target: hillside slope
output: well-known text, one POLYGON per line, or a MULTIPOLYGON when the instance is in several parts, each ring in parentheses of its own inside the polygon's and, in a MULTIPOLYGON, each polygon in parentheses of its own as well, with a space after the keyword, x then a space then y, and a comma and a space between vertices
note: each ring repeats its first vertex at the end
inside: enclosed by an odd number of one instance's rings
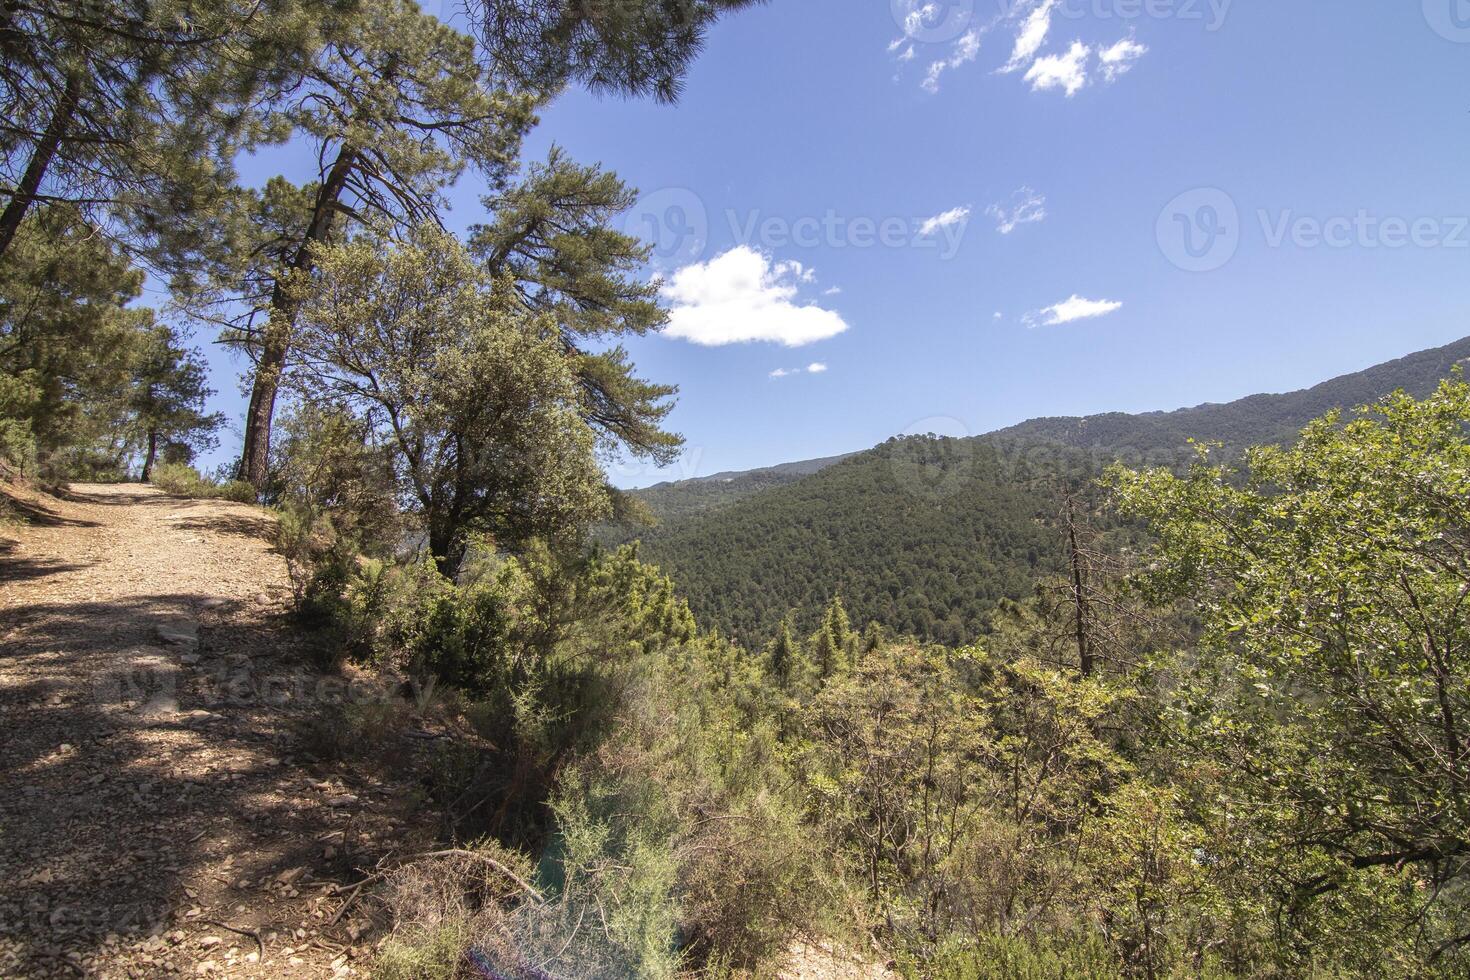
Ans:
POLYGON ((692 509, 641 535, 644 558, 664 566, 685 591, 697 616, 751 645, 762 644, 791 609, 809 616, 839 592, 857 621, 875 620, 895 630, 951 644, 975 638, 998 598, 1019 598, 1031 590, 1038 575, 1058 567, 1062 549, 1045 522, 1055 513, 1054 484, 1063 470, 1073 480, 1095 473, 1117 457, 1132 465, 1177 463, 1192 456, 1189 440, 1219 441, 1236 448, 1288 439, 1307 422, 1331 409, 1368 403, 1399 387, 1422 396, 1470 354, 1470 337, 1288 394, 1256 395, 1234 402, 1165 412, 1035 420, 968 440, 916 438, 891 441, 792 482, 753 492, 704 511, 692 509))
POLYGON ((796 482, 844 460, 856 454, 843 454, 823 458, 786 463, 747 471, 728 471, 709 476, 662 483, 635 491, 631 494, 646 504, 660 524, 682 519, 739 501, 765 491, 796 482))
POLYGON ((1425 396, 1458 365, 1470 358, 1470 336, 1445 346, 1421 351, 1356 372, 1344 375, 1303 390, 1281 394, 1258 394, 1223 404, 1206 404, 1172 411, 1135 414, 1110 413, 1084 417, 1037 418, 990 434, 992 438, 1020 442, 1050 441, 1081 449, 1099 449, 1115 452, 1133 451, 1156 456, 1185 448, 1189 439, 1220 443, 1236 448, 1291 439, 1305 424, 1335 408, 1349 409, 1375 400, 1400 387, 1419 398, 1425 396))

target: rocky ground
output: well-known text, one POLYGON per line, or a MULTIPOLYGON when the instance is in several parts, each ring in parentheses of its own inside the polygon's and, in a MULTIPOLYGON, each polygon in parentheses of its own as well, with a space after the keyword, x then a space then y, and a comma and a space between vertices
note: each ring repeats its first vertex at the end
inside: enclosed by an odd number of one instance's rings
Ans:
POLYGON ((8 488, 10 518, 0 526, 0 977, 222 975, 247 977, 344 976, 363 973, 371 931, 363 902, 346 903, 351 887, 386 856, 426 844, 433 828, 411 781, 315 759, 309 747, 313 723, 345 698, 375 696, 343 675, 317 670, 286 621, 289 593, 285 564, 270 546, 271 518, 259 508, 227 502, 177 499, 144 486, 75 486, 63 499, 8 488))

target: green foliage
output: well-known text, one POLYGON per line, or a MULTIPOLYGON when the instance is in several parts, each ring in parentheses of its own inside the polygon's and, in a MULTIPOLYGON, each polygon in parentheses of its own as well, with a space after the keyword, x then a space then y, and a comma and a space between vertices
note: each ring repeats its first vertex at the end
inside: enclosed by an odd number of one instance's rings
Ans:
POLYGON ((497 547, 515 548, 532 539, 574 534, 606 512, 607 500, 590 430, 580 416, 578 392, 552 321, 508 306, 505 290, 488 281, 453 237, 425 226, 400 246, 365 240, 316 251, 320 277, 299 283, 300 319, 294 340, 299 367, 293 378, 300 399, 352 410, 374 436, 391 447, 397 495, 418 508, 432 553, 446 574, 458 571, 474 534, 489 535, 497 547))
POLYGON ((6 123, 0 143, 4 212, 0 216, 0 256, 7 256, 13 232, 35 201, 59 202, 84 211, 88 221, 166 265, 189 262, 214 247, 212 218, 235 178, 234 157, 261 139, 259 107, 272 101, 315 54, 322 14, 342 4, 276 0, 223 0, 206 4, 177 0, 145 0, 79 5, 71 0, 37 0, 4 13, 5 57, 0 64, 0 100, 6 107, 6 123))
POLYGON ((532 166, 524 180, 501 195, 482 200, 492 220, 473 229, 469 247, 492 279, 510 282, 525 309, 551 316, 559 327, 581 394, 583 415, 607 451, 622 450, 666 465, 676 457, 683 439, 660 428, 674 404, 668 400, 678 389, 637 379, 623 347, 608 345, 625 336, 643 336, 664 326, 669 315, 657 303, 658 286, 641 275, 651 250, 636 238, 614 229, 617 218, 636 203, 636 195, 612 174, 573 163, 556 147, 545 164, 532 166), (587 349, 590 341, 602 350, 587 349))
POLYGON ((127 307, 141 292, 142 274, 130 267, 125 257, 84 224, 74 209, 55 205, 32 213, 0 267, 0 405, 7 420, 8 441, 19 455, 29 456, 31 446, 45 475, 67 477, 75 468, 89 468, 85 456, 96 450, 105 457, 104 466, 119 474, 123 452, 121 431, 133 346, 139 331, 151 326, 151 313, 127 307))
POLYGON ((206 384, 206 369, 197 353, 182 347, 174 330, 166 325, 157 325, 140 332, 132 356, 132 369, 126 403, 137 451, 142 455, 140 479, 148 482, 155 461, 161 452, 166 460, 189 462, 197 451, 215 448, 217 444, 215 433, 225 423, 222 413, 205 414, 203 410, 206 399, 215 393, 206 384))
POLYGON ((790 610, 802 610, 801 627, 813 629, 817 612, 834 591, 841 591, 857 623, 877 621, 895 633, 956 646, 984 636, 998 602, 1028 597, 1038 579, 1059 570, 1065 552, 1054 535, 1037 524, 1056 517, 1050 485, 1086 485, 1116 459, 1135 465, 1187 465, 1194 455, 1190 440, 1225 442, 1232 450, 1291 439, 1305 423, 1333 408, 1374 400, 1399 387, 1424 396, 1470 352, 1470 338, 1290 394, 1255 396, 1225 405, 1208 405, 1176 412, 1036 420, 977 439, 910 439, 894 441, 853 456, 675 483, 635 492, 664 523, 652 530, 601 531, 604 541, 642 539, 644 555, 673 573, 702 622, 717 626, 753 648, 765 642, 790 610))
POLYGON ((897 632, 953 644, 974 640, 996 601, 1028 595, 1038 574, 1054 566, 1058 549, 1039 521, 1048 505, 1016 481, 1005 457, 983 444, 918 438, 889 443, 826 468, 812 476, 708 512, 699 517, 639 534, 645 554, 671 572, 688 594, 696 615, 752 647, 769 638, 790 609, 807 611, 797 624, 809 630, 834 590, 839 588, 854 620, 880 622, 897 632))
MULTIPOLYGON (((1144 582, 1160 598, 1183 596, 1195 603, 1203 622, 1200 671, 1178 716, 1183 738, 1218 765, 1225 791, 1255 801, 1238 816, 1270 849, 1252 856, 1279 877, 1281 912, 1295 957, 1308 962, 1327 935, 1390 923, 1422 929, 1427 948, 1459 937, 1464 853, 1470 828, 1458 802, 1466 793, 1461 719, 1470 708, 1470 626, 1464 611, 1470 495, 1470 387, 1456 377, 1422 402, 1400 392, 1362 410, 1346 424, 1336 412, 1308 426, 1296 446, 1252 450, 1241 475, 1203 460, 1185 478, 1161 471, 1113 474, 1123 507, 1148 520, 1159 537, 1157 565, 1144 582)), ((1345 962, 1383 961, 1393 950, 1346 943, 1336 947, 1345 962)))
POLYGON ((152 474, 152 483, 165 492, 176 496, 194 498, 220 498, 242 503, 256 503, 255 489, 249 484, 242 481, 226 480, 201 475, 198 470, 184 463, 164 463, 156 466, 152 474))
POLYGON ((666 102, 677 98, 684 70, 702 46, 706 30, 720 14, 752 5, 758 0, 689 0, 676 4, 639 0, 603 6, 568 5, 554 0, 474 0, 467 6, 492 59, 500 70, 535 90, 553 91, 572 81, 596 91, 653 95, 666 102))
POLYGON ((1032 939, 994 934, 985 934, 972 939, 951 939, 914 973, 930 980, 1066 980, 1083 977, 1093 980, 1123 980, 1128 974, 1116 957, 1096 934, 1072 938, 1063 936, 1032 939))

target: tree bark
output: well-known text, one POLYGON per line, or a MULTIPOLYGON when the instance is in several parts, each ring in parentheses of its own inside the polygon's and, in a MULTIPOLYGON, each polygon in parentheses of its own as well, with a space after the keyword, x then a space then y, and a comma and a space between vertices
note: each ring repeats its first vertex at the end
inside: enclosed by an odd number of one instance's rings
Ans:
POLYGON ((313 246, 326 241, 332 230, 338 202, 357 159, 357 150, 344 144, 319 189, 310 224, 300 246, 273 287, 269 315, 246 418, 243 449, 237 476, 260 489, 267 480, 271 429, 276 398, 289 353, 291 334, 296 314, 296 304, 286 293, 282 282, 287 274, 310 272, 313 266, 313 246))
POLYGON ((0 217, 0 259, 7 253, 35 197, 74 116, 81 95, 82 83, 78 76, 69 74, 61 97, 44 132, 36 145, 20 182, 0 217))
POLYGON ((1074 502, 1069 493, 1066 498, 1066 516, 1075 611, 1075 636, 1079 658, 1079 670, 1082 677, 1090 677, 1094 670, 1094 656, 1088 621, 1089 612, 1087 598, 1084 561, 1078 538, 1074 502))
POLYGON ((147 483, 150 479, 151 473, 157 454, 157 431, 149 430, 148 437, 147 452, 144 460, 140 477, 141 482, 147 483))

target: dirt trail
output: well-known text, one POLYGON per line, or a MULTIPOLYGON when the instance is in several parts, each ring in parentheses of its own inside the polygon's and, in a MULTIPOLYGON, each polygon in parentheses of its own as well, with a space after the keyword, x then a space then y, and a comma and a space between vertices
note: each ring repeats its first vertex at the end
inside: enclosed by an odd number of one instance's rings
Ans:
POLYGON ((362 973, 365 953, 355 941, 367 925, 355 907, 331 923, 342 903, 335 886, 354 883, 383 854, 427 832, 411 814, 412 788, 342 765, 313 764, 301 741, 307 722, 347 694, 341 678, 316 672, 284 621, 289 595, 284 561, 270 549, 271 518, 262 509, 221 501, 181 500, 142 486, 75 486, 65 499, 6 489, 20 521, 0 526, 0 976, 343 976, 362 973))

